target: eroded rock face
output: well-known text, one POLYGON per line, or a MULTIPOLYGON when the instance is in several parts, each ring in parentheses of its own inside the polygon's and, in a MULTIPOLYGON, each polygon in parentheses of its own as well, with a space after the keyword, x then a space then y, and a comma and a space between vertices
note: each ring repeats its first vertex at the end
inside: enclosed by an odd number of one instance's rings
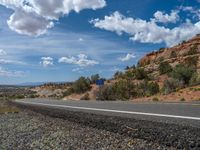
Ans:
POLYGON ((158 71, 158 67, 160 62, 162 61, 166 61, 170 63, 170 65, 174 66, 180 63, 185 63, 186 59, 190 57, 198 57, 197 68, 198 73, 200 70, 200 34, 190 40, 186 42, 182 42, 182 43, 176 46, 169 48, 161 48, 160 50, 152 52, 140 59, 139 64, 140 66, 145 68, 146 71, 149 71, 149 73, 156 71, 158 71), (196 51, 196 54, 187 54, 193 49, 197 50, 196 51))

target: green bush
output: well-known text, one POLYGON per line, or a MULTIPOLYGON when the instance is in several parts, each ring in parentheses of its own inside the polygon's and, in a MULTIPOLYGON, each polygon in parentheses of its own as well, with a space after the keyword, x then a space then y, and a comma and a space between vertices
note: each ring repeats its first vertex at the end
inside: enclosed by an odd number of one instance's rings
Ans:
POLYGON ((99 91, 97 93, 96 99, 99 100, 103 101, 107 100, 111 101, 109 100, 113 101, 111 100, 117 100, 115 98, 115 94, 113 90, 112 86, 108 85, 104 85, 103 87, 100 87, 99 91))
POLYGON ((161 62, 158 69, 159 69, 159 73, 162 75, 163 74, 169 73, 173 70, 172 69, 171 65, 167 62, 161 62))
POLYGON ((183 82, 184 84, 188 85, 190 81, 190 80, 195 72, 195 70, 191 67, 187 67, 181 64, 180 64, 176 66, 173 70, 171 74, 171 78, 172 76, 173 78, 183 82))
POLYGON ((159 63, 160 62, 163 62, 164 61, 164 57, 162 56, 158 58, 159 63))
POLYGON ((32 94, 27 97, 32 98, 36 98, 40 96, 33 94, 32 94))
POLYGON ((160 89, 159 90, 159 85, 155 82, 150 82, 146 80, 142 82, 138 85, 138 88, 137 92, 138 96, 151 96, 156 94, 159 93, 160 89))
POLYGON ((93 84, 96 83, 97 80, 101 78, 100 77, 99 74, 94 74, 96 75, 92 75, 90 80, 91 80, 92 85, 93 84))
POLYGON ((170 55, 170 58, 176 58, 177 57, 177 53, 174 51, 172 51, 170 55))
POLYGON ((146 71, 142 68, 137 68, 135 71, 135 78, 139 80, 148 79, 148 75, 146 71))
POLYGON ((114 75, 115 80, 116 79, 124 77, 123 76, 123 72, 117 71, 114 75))
POLYGON ((162 52, 165 50, 165 47, 160 47, 162 48, 158 48, 160 49, 157 51, 162 52))
POLYGON ((129 68, 134 69, 136 69, 136 67, 137 66, 133 65, 129 68))
POLYGON ((125 72, 124 77, 126 79, 135 79, 135 70, 129 70, 125 72))
POLYGON ((190 57, 186 58, 185 62, 187 67, 191 67, 196 68, 198 61, 199 57, 197 56, 192 56, 194 57, 190 57))
POLYGON ((184 40, 183 39, 182 44, 188 43, 184 40))
POLYGON ((194 55, 198 53, 197 49, 198 51, 198 45, 193 45, 187 53, 186 55, 194 55))
POLYGON ((136 91, 135 93, 135 88, 134 84, 133 84, 127 80, 125 79, 123 79, 117 82, 112 85, 108 86, 109 85, 103 85, 105 86, 101 87, 97 94, 97 99, 100 100, 126 100, 130 99, 130 97, 135 95, 136 91))
POLYGON ((101 87, 97 94, 97 99, 100 100, 127 100, 131 98, 131 97, 135 97, 148 96, 154 95, 160 92, 159 85, 155 82, 151 82, 146 80, 137 85, 136 85, 132 83, 129 80, 123 79, 117 82, 112 85, 108 86, 109 85, 103 85, 105 86, 101 87))
POLYGON ((16 95, 15 98, 18 99, 24 99, 26 97, 23 95, 16 95))
POLYGON ((152 101, 157 102, 160 100, 156 97, 155 96, 152 100, 152 101))
POLYGON ((147 84, 149 94, 152 95, 159 93, 160 89, 158 84, 155 82, 149 82, 148 85, 147 84))
POLYGON ((90 80, 84 77, 80 77, 77 81, 76 80, 72 86, 73 89, 75 93, 83 93, 91 89, 90 82, 90 80))
POLYGON ((69 96, 70 95, 74 93, 74 89, 73 88, 69 88, 64 92, 63 93, 63 97, 69 96))
POLYGON ((191 86, 195 86, 200 84, 200 74, 196 73, 194 73, 191 78, 189 83, 191 86))
POLYGON ((169 79, 164 81, 163 90, 163 92, 164 94, 168 94, 174 92, 178 89, 183 87, 183 83, 176 79, 171 78, 169 79))
POLYGON ((126 100, 130 98, 133 93, 134 85, 130 82, 126 80, 121 80, 117 82, 113 85, 112 89, 113 87, 113 91, 116 99, 121 100, 126 100))
POLYGON ((183 101, 181 102, 185 101, 185 98, 181 98, 180 101, 183 101))
POLYGON ((125 70, 129 70, 131 68, 128 66, 126 66, 125 70))

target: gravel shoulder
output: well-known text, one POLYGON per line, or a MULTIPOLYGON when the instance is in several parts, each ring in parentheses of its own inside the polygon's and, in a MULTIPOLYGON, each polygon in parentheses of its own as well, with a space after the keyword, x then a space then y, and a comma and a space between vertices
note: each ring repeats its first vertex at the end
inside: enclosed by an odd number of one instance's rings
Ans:
POLYGON ((165 149, 165 147, 154 143, 143 140, 133 138, 108 131, 95 128, 87 126, 66 120, 54 118, 36 113, 29 111, 21 111, 23 112, 12 114, 8 114, 0 115, 0 149, 35 149, 61 149, 59 150, 66 149, 114 149, 165 149))
POLYGON ((12 114, 6 114, 0 115, 0 149, 51 149, 86 149, 90 150, 97 149, 114 149, 112 150, 121 149, 151 150, 162 149, 200 149, 200 132, 198 128, 187 127, 185 126, 171 125, 160 123, 156 123, 148 121, 143 121, 125 118, 116 117, 112 117, 68 111, 56 110, 45 108, 32 107, 27 109, 28 108, 23 107, 21 112, 12 114))

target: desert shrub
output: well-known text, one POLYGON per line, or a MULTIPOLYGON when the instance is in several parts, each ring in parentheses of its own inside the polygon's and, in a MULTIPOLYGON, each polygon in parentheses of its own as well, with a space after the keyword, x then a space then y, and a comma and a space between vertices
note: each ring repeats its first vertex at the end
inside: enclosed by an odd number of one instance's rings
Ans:
POLYGON ((135 70, 129 70, 125 72, 124 77, 126 79, 135 79, 135 70))
POLYGON ((117 82, 113 85, 112 89, 113 87, 113 91, 116 99, 121 100, 126 100, 130 98, 133 93, 134 85, 130 82, 127 80, 121 80, 117 82))
POLYGON ((24 99, 26 97, 23 95, 16 95, 15 98, 18 99, 24 99))
POLYGON ((183 87, 183 83, 181 82, 177 79, 170 78, 170 79, 164 81, 163 90, 163 92, 164 94, 168 94, 174 92, 179 88, 182 88, 183 87))
POLYGON ((35 94, 32 94, 27 97, 29 98, 35 98, 39 97, 39 96, 35 94))
POLYGON ((193 45, 187 53, 186 55, 194 55, 198 53, 198 52, 197 49, 198 51, 198 46, 197 45, 193 45))
POLYGON ((150 64, 151 62, 151 60, 147 60, 144 65, 145 66, 150 64))
POLYGON ((136 67, 136 68, 141 67, 144 65, 140 62, 142 61, 138 61, 136 67))
POLYGON ((151 96, 152 95, 159 93, 160 89, 159 90, 159 85, 155 82, 149 82, 147 86, 148 88, 148 92, 151 96))
POLYGON ((135 96, 136 95, 135 88, 134 84, 133 84, 127 80, 125 79, 123 79, 117 82, 112 85, 108 86, 109 85, 104 85, 104 86, 100 88, 97 94, 97 99, 100 100, 126 100, 130 99, 131 96, 135 96))
POLYGON ((89 93, 87 93, 82 97, 81 96, 80 100, 90 100, 89 93))
POLYGON ((194 91, 200 91, 200 88, 193 88, 194 91))
POLYGON ((90 80, 84 77, 80 77, 77 81, 75 81, 72 87, 75 93, 83 93, 91 89, 90 82, 90 80))
POLYGON ((146 80, 142 82, 138 85, 139 92, 138 90, 138 96, 151 96, 158 93, 159 91, 159 85, 155 82, 150 82, 146 80))
POLYGON ((159 52, 163 52, 165 49, 166 48, 163 47, 159 48, 159 52))
POLYGON ((183 101, 181 102, 185 101, 185 98, 181 98, 180 101, 183 101))
POLYGON ((96 80, 100 79, 100 78, 99 74, 94 74, 96 75, 92 75, 91 78, 92 79, 90 79, 92 84, 96 83, 96 80))
POLYGON ((113 89, 111 85, 105 85, 101 87, 100 88, 98 92, 97 93, 97 97, 96 95, 97 98, 95 99, 103 101, 106 100, 112 100, 110 101, 115 100, 115 97, 113 89))
POLYGON ((162 75, 163 74, 169 73, 173 70, 172 69, 171 65, 167 62, 161 62, 158 69, 159 69, 159 73, 162 75))
POLYGON ((129 70, 131 68, 128 66, 126 66, 125 70, 129 70))
POLYGON ((200 74, 198 73, 194 73, 191 78, 189 84, 192 86, 199 85, 200 83, 200 74))
POLYGON ((146 71, 142 68, 137 68, 135 71, 135 78, 139 80, 148 79, 148 75, 146 71))
POLYGON ((137 66, 133 65, 129 68, 134 69, 136 69, 136 67, 137 66))
POLYGON ((123 76, 123 72, 117 71, 114 75, 114 77, 115 79, 120 78, 124 77, 123 76))
POLYGON ((187 67, 191 67, 196 68, 198 61, 199 57, 197 56, 192 56, 194 57, 190 57, 186 58, 185 63, 187 67))
POLYGON ((156 97, 155 96, 152 100, 152 101, 157 102, 160 100, 156 97))
POLYGON ((177 53, 174 51, 172 51, 170 55, 170 58, 176 58, 177 57, 177 53))
POLYGON ((162 56, 158 58, 158 62, 160 62, 164 61, 164 57, 162 56))
POLYGON ((63 97, 64 97, 68 96, 74 93, 74 89, 72 88, 68 88, 67 90, 63 92, 63 97))
POLYGON ((188 85, 190 80, 195 72, 195 70, 191 67, 187 67, 181 64, 180 64, 176 66, 173 70, 171 74, 171 78, 172 76, 173 78, 183 82, 184 84, 188 85))
POLYGON ((185 44, 187 42, 184 40, 183 39, 182 44, 185 44))

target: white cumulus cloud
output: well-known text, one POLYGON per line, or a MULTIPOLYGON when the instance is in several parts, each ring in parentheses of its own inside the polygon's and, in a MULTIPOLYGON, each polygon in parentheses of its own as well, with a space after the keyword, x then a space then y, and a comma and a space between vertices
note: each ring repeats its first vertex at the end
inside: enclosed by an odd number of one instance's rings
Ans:
POLYGON ((32 36, 38 36, 42 34, 46 33, 47 29, 52 28, 54 25, 53 21, 59 20, 59 18, 65 15, 67 15, 72 11, 79 12, 84 9, 91 9, 95 10, 102 7, 106 6, 106 1, 104 0, 0 0, 0 5, 2 5, 14 11, 7 22, 11 30, 12 30, 20 34, 22 34, 32 36))
POLYGON ((197 7, 187 6, 181 6, 180 5, 179 10, 185 11, 183 12, 187 12, 187 15, 192 16, 193 19, 195 19, 199 20, 200 18, 200 9, 196 8, 197 7))
POLYGON ((154 19, 151 19, 155 21, 155 22, 166 23, 176 23, 180 18, 178 14, 180 12, 176 11, 172 11, 170 15, 169 14, 165 14, 161 11, 156 11, 158 12, 154 13, 154 19))
POLYGON ((55 65, 54 64, 53 58, 49 57, 42 57, 41 60, 40 64, 44 67, 47 67, 55 65))
POLYGON ((128 61, 136 57, 134 54, 128 53, 126 56, 122 57, 119 58, 119 60, 123 62, 128 61))
POLYGON ((60 63, 64 63, 77 65, 81 67, 92 66, 98 64, 99 64, 99 62, 95 60, 89 59, 87 55, 83 54, 80 54, 75 57, 73 56, 64 57, 61 57, 58 62, 60 63))
POLYGON ((155 21, 148 21, 140 19, 135 19, 130 17, 126 17, 120 13, 119 12, 115 12, 109 16, 104 16, 106 17, 102 20, 98 19, 91 20, 90 23, 94 24, 95 27, 109 31, 115 32, 120 35, 124 33, 126 33, 130 35, 130 39, 134 41, 138 41, 142 43, 160 43, 164 42, 167 46, 172 46, 184 40, 187 40, 191 38, 195 35, 199 33, 200 33, 200 21, 194 24, 189 21, 191 20, 188 20, 184 23, 177 27, 175 27, 171 29, 163 26, 159 26, 155 21))
POLYGON ((53 27, 54 26, 53 22, 49 21, 42 17, 32 12, 26 12, 23 10, 17 9, 14 14, 11 15, 9 20, 7 21, 8 25, 11 30, 15 31, 20 34, 23 34, 31 36, 38 36, 45 33, 47 30, 48 29, 53 27))

